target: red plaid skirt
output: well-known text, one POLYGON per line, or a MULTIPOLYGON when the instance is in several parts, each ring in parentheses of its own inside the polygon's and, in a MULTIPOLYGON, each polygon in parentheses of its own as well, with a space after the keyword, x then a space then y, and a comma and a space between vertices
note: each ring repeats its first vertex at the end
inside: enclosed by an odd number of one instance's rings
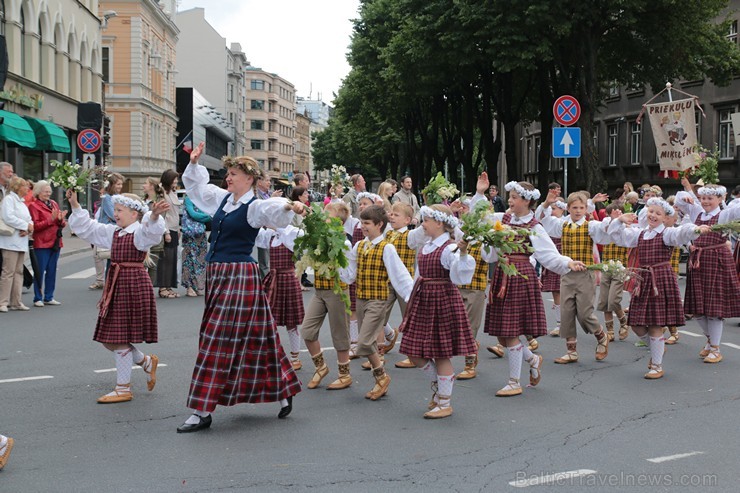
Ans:
POLYGON ((699 316, 725 318, 740 317, 740 283, 732 253, 723 244, 720 248, 703 250, 699 259, 698 268, 691 267, 696 259, 696 253, 692 252, 689 263, 685 296, 684 313, 699 316))
MULTIPOLYGON (((151 280, 143 264, 146 253, 136 249, 133 243, 134 234, 127 234, 120 236, 115 232, 110 255, 112 263, 141 263, 141 268, 121 268, 111 293, 112 297, 106 313, 101 308, 96 324, 93 340, 105 344, 158 343, 157 309, 151 280)), ((109 268, 106 283, 112 282, 113 268, 109 268)))
POLYGON ((670 265, 664 265, 653 269, 649 269, 643 266, 645 270, 641 271, 641 280, 632 293, 628 318, 628 326, 683 326, 685 322, 680 292, 676 277, 670 265), (653 281, 657 290, 657 295, 653 287, 653 281))
POLYGON ((258 264, 252 262, 232 263, 215 263, 209 262, 207 266, 207 276, 205 304, 199 339, 199 350, 193 373, 187 404, 189 408, 209 412, 213 411, 217 405, 229 406, 241 403, 254 403, 275 402, 297 394, 301 389, 301 385, 282 347, 259 276, 258 264))
POLYGON ((301 324, 305 313, 302 293, 292 258, 293 253, 283 245, 270 248, 270 265, 271 269, 264 280, 264 285, 272 313, 276 325, 290 328, 294 328, 301 324))
POLYGON ((496 337, 515 338, 525 334, 537 337, 547 334, 547 325, 543 301, 535 271, 530 262, 520 256, 511 259, 521 274, 526 275, 527 279, 521 276, 508 277, 507 284, 503 297, 499 297, 504 279, 504 274, 500 267, 496 267, 490 293, 489 302, 486 308, 486 315, 484 331, 488 334, 496 337))
MULTIPOLYGON (((543 267, 542 270, 540 281, 542 283, 541 292, 560 292, 560 275, 543 267)), ((556 246, 559 253, 561 250, 561 238, 552 238, 553 242, 556 246)))

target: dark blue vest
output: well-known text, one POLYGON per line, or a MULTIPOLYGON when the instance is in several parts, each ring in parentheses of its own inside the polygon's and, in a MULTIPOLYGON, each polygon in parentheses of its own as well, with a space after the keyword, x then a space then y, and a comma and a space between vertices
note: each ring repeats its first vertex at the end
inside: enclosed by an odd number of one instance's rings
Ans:
POLYGON ((213 218, 210 239, 210 247, 206 258, 207 262, 231 263, 236 262, 255 262, 251 255, 259 229, 251 227, 247 220, 248 207, 257 197, 245 204, 241 204, 238 208, 228 213, 223 210, 227 200, 233 195, 228 195, 223 201, 213 218))

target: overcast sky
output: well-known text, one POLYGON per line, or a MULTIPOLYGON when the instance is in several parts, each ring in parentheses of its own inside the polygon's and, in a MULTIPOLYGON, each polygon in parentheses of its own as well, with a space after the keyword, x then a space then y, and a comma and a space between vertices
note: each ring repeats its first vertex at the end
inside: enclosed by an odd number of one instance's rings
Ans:
POLYGON ((297 95, 308 98, 310 91, 313 99, 320 97, 330 104, 342 81, 350 69, 346 57, 352 29, 351 19, 358 18, 359 0, 179 0, 179 11, 202 6, 205 10, 206 20, 226 39, 227 45, 238 41, 252 65, 276 73, 295 85, 297 95))

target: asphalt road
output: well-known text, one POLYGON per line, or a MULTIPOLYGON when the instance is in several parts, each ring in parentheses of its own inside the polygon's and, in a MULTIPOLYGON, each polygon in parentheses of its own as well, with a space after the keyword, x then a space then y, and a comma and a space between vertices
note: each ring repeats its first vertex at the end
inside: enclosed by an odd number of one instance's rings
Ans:
MULTIPOLYGON (((304 390, 295 398, 293 414, 287 420, 277 420, 278 404, 248 405, 217 409, 211 430, 189 435, 177 435, 174 430, 190 414, 184 406, 196 351, 203 298, 158 299, 161 343, 141 349, 158 353, 161 363, 156 391, 147 393, 143 371, 133 371, 134 401, 120 405, 97 405, 95 399, 113 388, 115 373, 95 371, 115 368, 111 354, 91 340, 99 293, 87 291, 92 278, 63 279, 92 267, 88 252, 62 258, 56 298, 64 304, 0 315, 0 432, 17 439, 10 461, 0 475, 0 492, 179 492, 312 490, 325 491, 519 491, 515 486, 532 491, 668 491, 680 486, 686 491, 737 491, 740 446, 738 370, 740 366, 740 332, 737 319, 727 320, 723 363, 708 366, 696 356, 705 339, 684 334, 677 346, 668 347, 665 359, 666 378, 655 381, 643 380, 650 352, 634 347, 635 337, 611 344, 608 359, 598 364, 593 358, 595 343, 591 337, 580 337, 580 363, 562 366, 551 362, 565 351, 562 340, 542 337, 540 353, 546 358, 541 384, 516 398, 495 398, 494 393, 507 382, 507 363, 482 352, 478 379, 456 382, 453 396, 454 416, 437 422, 421 419, 430 395, 428 382, 418 370, 389 369, 392 380, 389 395, 374 403, 362 398, 372 385, 371 373, 360 370, 360 360, 352 362, 353 387, 344 391, 304 390)), ((301 378, 306 383, 313 372, 310 357, 304 351, 301 378)), ((330 348, 324 352, 332 372, 325 383, 336 377, 336 355, 330 348)), ((332 347, 327 326, 321 338, 322 346, 332 347)), ((702 331, 690 320, 684 330, 697 335, 702 331)), ((402 358, 396 350, 387 357, 390 364, 402 358)), ((494 341, 481 332, 479 339, 484 345, 494 341)), ((23 301, 30 306, 32 297, 29 292, 23 301)), ((461 358, 453 363, 462 370, 461 358)))

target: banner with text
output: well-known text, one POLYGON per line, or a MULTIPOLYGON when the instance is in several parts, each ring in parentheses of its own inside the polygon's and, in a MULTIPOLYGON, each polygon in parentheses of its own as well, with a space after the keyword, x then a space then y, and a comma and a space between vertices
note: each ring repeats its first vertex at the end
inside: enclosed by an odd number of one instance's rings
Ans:
POLYGON ((694 149, 697 144, 695 113, 695 99, 685 99, 677 101, 646 105, 656 146, 660 166, 660 170, 672 170, 683 171, 693 168, 698 164, 695 159, 694 149))

